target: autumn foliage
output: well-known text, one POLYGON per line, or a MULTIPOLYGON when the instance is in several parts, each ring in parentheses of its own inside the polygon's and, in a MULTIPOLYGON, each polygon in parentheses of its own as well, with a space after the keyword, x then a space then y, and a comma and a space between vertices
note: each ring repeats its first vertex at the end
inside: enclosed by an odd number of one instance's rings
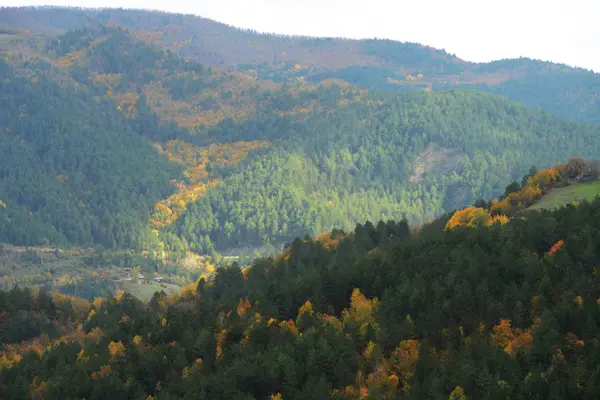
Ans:
POLYGON ((497 214, 512 215, 517 211, 526 208, 535 202, 542 194, 542 189, 537 186, 527 186, 518 192, 510 193, 507 197, 500 201, 492 201, 490 212, 495 215, 497 214))
POLYGON ((493 332, 491 336, 492 342, 509 354, 513 355, 518 351, 522 349, 525 350, 529 349, 533 340, 532 329, 525 331, 519 328, 511 328, 511 321, 503 318, 498 324, 493 327, 493 332))
POLYGON ((564 244, 564 240, 561 239, 553 245, 551 249, 549 250, 548 254, 552 255, 556 253, 562 248, 564 244))
POLYGON ((314 241, 321 244, 324 248, 333 248, 335 247, 340 243, 338 242, 346 236, 342 233, 328 232, 324 232, 318 236, 314 238, 314 241))
POLYGON ((492 200, 488 210, 482 208, 471 206, 456 212, 448 222, 445 229, 453 229, 459 226, 489 226, 495 222, 499 222, 503 224, 507 223, 511 217, 535 203, 545 191, 550 190, 567 174, 569 178, 572 175, 577 174, 584 168, 578 159, 573 159, 567 164, 556 164, 551 168, 542 170, 537 172, 531 176, 526 177, 524 186, 517 191, 509 193, 500 200, 492 200))
POLYGON ((215 144, 208 147, 198 147, 179 140, 173 140, 163 144, 155 145, 161 154, 166 155, 170 161, 184 165, 188 167, 184 172, 187 182, 176 182, 179 191, 166 199, 156 203, 151 219, 151 224, 154 229, 165 227, 171 224, 181 217, 188 207, 206 195, 209 190, 219 184, 222 180, 212 178, 209 169, 209 164, 222 166, 229 165, 235 166, 244 159, 249 151, 268 145, 268 141, 238 142, 219 145, 215 144))
POLYGON ((506 197, 500 201, 493 201, 490 210, 491 214, 503 214, 511 216, 535 203, 544 192, 551 189, 561 178, 566 168, 567 164, 556 164, 551 168, 542 170, 527 178, 524 185, 520 191, 511 193, 506 197))
POLYGON ((501 224, 504 224, 508 222, 508 218, 503 215, 492 216, 488 211, 482 208, 471 206, 459 211, 455 212, 445 226, 448 231, 460 226, 474 227, 481 226, 487 227, 497 222, 501 224))

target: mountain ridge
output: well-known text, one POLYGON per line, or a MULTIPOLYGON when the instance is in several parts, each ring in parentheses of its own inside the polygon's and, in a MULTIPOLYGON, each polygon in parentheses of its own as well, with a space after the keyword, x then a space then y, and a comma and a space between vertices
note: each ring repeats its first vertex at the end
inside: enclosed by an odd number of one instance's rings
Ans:
MULTIPOLYGON (((161 14, 173 18, 197 19, 203 23, 228 29, 238 32, 267 38, 272 40, 289 39, 295 41, 331 41, 362 42, 377 41, 420 46, 426 49, 444 54, 461 63, 470 64, 477 66, 491 65, 508 61, 518 60, 538 62, 558 67, 593 72, 591 69, 579 66, 522 56, 517 58, 504 58, 487 61, 469 61, 445 50, 417 42, 411 42, 379 37, 350 38, 342 36, 319 36, 288 34, 283 34, 272 32, 262 32, 249 28, 241 28, 234 25, 208 18, 200 15, 168 11, 157 9, 145 9, 121 7, 117 8, 109 7, 93 7, 59 6, 48 5, 42 6, 1 7, 0 10, 8 13, 1 22, 7 25, 16 27, 25 24, 32 31, 54 35, 64 33, 69 30, 90 27, 89 23, 83 22, 66 27, 61 27, 54 25, 48 25, 45 29, 54 29, 45 32, 32 21, 24 21, 14 17, 15 13, 33 11, 62 11, 81 12, 82 17, 87 14, 100 15, 107 13, 122 12, 126 14, 138 14, 154 15, 161 14), (10 17, 16 22, 9 22, 10 17)), ((127 23, 121 23, 117 25, 127 26, 127 23)), ((148 27, 154 26, 148 22, 148 27)))
POLYGON ((121 25, 136 33, 138 38, 171 50, 175 53, 203 64, 234 70, 255 78, 284 82, 307 81, 317 83, 330 78, 337 78, 365 88, 394 92, 429 90, 443 91, 453 87, 462 87, 502 95, 530 106, 545 109, 555 114, 579 121, 600 123, 600 74, 587 70, 554 63, 523 58, 502 60, 486 63, 471 63, 441 50, 418 44, 386 40, 364 40, 278 36, 254 33, 197 16, 162 12, 116 9, 30 8, 7 8, 0 10, 0 25, 16 27, 23 25, 34 32, 52 27, 52 34, 60 34, 72 29, 107 24, 121 25))

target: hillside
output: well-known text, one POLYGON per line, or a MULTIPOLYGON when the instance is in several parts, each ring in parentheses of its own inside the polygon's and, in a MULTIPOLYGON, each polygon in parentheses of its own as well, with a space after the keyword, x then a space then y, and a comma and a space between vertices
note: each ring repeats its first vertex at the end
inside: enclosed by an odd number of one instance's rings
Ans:
POLYGON ((598 196, 600 196, 600 182, 594 181, 595 182, 582 183, 578 183, 565 187, 554 189, 528 208, 533 210, 554 209, 571 204, 576 204, 582 201, 589 201, 593 200, 598 196))
MULTIPOLYGON (((407 218, 410 223, 419 223, 483 198, 500 195, 509 181, 521 176, 531 164, 548 165, 575 155, 592 158, 599 152, 599 127, 572 123, 489 94, 458 90, 440 93, 430 92, 390 94, 368 91, 333 80, 323 84, 275 83, 185 60, 174 53, 146 43, 124 28, 98 25, 52 37, 20 32, 7 33, 0 45, 7 72, 17 83, 3 122, 9 130, 25 121, 37 127, 42 114, 46 125, 69 127, 58 132, 46 129, 47 140, 61 140, 63 134, 76 132, 86 106, 111 117, 98 122, 101 128, 108 123, 115 125, 107 135, 91 135, 90 140, 104 140, 98 149, 119 147, 111 153, 111 171, 97 178, 132 180, 121 192, 131 191, 144 200, 135 203, 137 218, 123 219, 118 226, 125 233, 102 235, 97 229, 118 229, 106 214, 90 224, 85 212, 102 213, 93 203, 112 194, 120 183, 105 187, 98 181, 92 195, 71 176, 79 166, 69 164, 62 170, 38 172, 58 188, 70 188, 70 200, 46 205, 43 210, 31 209, 31 218, 40 218, 46 225, 18 235, 14 224, 1 231, 3 240, 18 244, 100 244, 106 247, 136 247, 177 259, 189 257, 189 251, 201 254, 230 253, 237 255, 242 249, 276 248, 297 236, 318 234, 336 227, 348 230, 368 220, 407 218), (26 96, 36 99, 42 83, 65 92, 51 101, 57 109, 37 106, 31 114, 15 111, 28 107, 26 96), (150 184, 126 175, 134 173, 145 174, 164 189, 154 194, 141 196, 150 184), (129 136, 136 139, 136 149, 120 142, 129 136), (59 204, 78 204, 78 210, 62 211, 59 204)), ((18 205, 31 207, 38 200, 18 194, 27 188, 29 183, 7 187, 4 201, 16 219, 18 205)), ((126 214, 130 203, 115 199, 112 215, 122 208, 126 214)), ((88 151, 83 143, 73 153, 88 151)), ((39 188, 37 197, 50 192, 39 188)), ((59 151, 60 146, 52 145, 50 151, 59 151)), ((107 199, 102 207, 113 207, 107 199)))
MULTIPOLYGON (((319 112, 308 113, 302 124, 293 123, 290 137, 272 144, 256 155, 245 160, 238 169, 223 177, 223 183, 190 207, 177 222, 165 229, 164 243, 173 250, 182 251, 189 248, 200 251, 207 245, 221 251, 234 247, 257 246, 266 241, 276 245, 308 232, 311 236, 336 227, 348 230, 367 220, 408 219, 411 224, 419 223, 479 199, 499 196, 509 182, 522 176, 531 164, 551 165, 558 155, 580 154, 592 159, 598 152, 597 140, 598 128, 573 124, 490 95, 454 91, 441 94, 408 94, 388 97, 371 94, 368 101, 350 101, 346 106, 327 113, 319 112)), ((243 140, 257 139, 253 136, 241 136, 243 140)))
POLYGON ((444 51, 413 43, 405 43, 386 40, 350 40, 335 38, 292 37, 262 34, 238 29, 200 17, 137 10, 107 9, 43 8, 5 8, 0 10, 0 27, 25 29, 37 33, 56 35, 70 30, 96 26, 100 24, 119 25, 134 31, 138 38, 171 50, 175 53, 203 64, 236 70, 252 77, 290 83, 301 81, 317 83, 325 79, 337 78, 366 88, 396 92, 466 88, 499 94, 532 107, 540 108, 566 118, 596 123, 600 122, 600 75, 581 69, 530 59, 501 60, 489 63, 474 63, 462 60, 444 51))
POLYGON ((593 399, 600 395, 598 375, 600 303, 597 267, 600 200, 554 211, 538 212, 497 225, 443 229, 451 217, 447 215, 417 230, 410 230, 406 221, 359 225, 350 233, 336 231, 311 239, 296 239, 277 257, 257 260, 243 272, 236 265, 218 269, 213 279, 200 281, 173 297, 158 292, 147 304, 126 294, 88 301, 18 288, 0 293, 0 397, 13 399, 62 398, 326 399, 461 399, 552 398, 593 399))
POLYGON ((146 228, 149 207, 175 189, 168 181, 181 175, 181 171, 159 155, 145 139, 125 122, 113 102, 96 95, 94 86, 83 87, 72 81, 62 81, 62 74, 54 74, 50 65, 41 61, 23 74, 0 59, 0 194, 2 202, 0 209, 0 240, 18 244, 97 244, 109 247, 140 247, 152 240, 150 230, 146 228))

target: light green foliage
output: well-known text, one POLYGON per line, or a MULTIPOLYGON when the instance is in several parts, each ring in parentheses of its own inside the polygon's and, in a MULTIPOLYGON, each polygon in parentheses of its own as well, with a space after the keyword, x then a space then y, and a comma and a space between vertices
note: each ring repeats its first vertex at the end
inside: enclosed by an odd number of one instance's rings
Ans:
MULTIPOLYGON (((264 135, 274 143, 270 148, 250 155, 236 170, 222 174, 223 183, 194 205, 162 236, 167 248, 203 250, 208 238, 218 251, 234 247, 259 246, 266 240, 278 244, 308 233, 313 236, 336 227, 348 230, 361 221, 407 218, 411 223, 419 223, 482 198, 497 196, 503 192, 507 183, 520 177, 534 163, 549 166, 575 152, 592 158, 600 148, 597 139, 599 128, 579 125, 543 115, 503 99, 472 92, 455 91, 441 94, 409 94, 394 96, 371 95, 353 100, 346 106, 333 109, 325 119, 320 112, 308 113, 303 120, 294 123, 292 132, 274 128, 288 120, 267 112, 257 119, 237 125, 235 140, 256 140, 264 137, 249 127, 265 126, 264 135), (411 165, 431 158, 431 145, 443 160, 418 177, 418 182, 411 181, 415 173, 411 165), (175 235, 185 239, 185 243, 175 240, 175 235)), ((316 93, 318 102, 326 103, 331 97, 354 98, 353 92, 334 86, 316 93)), ((215 137, 222 137, 230 132, 229 126, 218 126, 208 132, 215 137)))
POLYGON ((553 209, 570 204, 578 203, 584 200, 592 200, 598 196, 600 196, 600 180, 588 183, 575 183, 565 187, 553 189, 529 208, 530 210, 553 209))

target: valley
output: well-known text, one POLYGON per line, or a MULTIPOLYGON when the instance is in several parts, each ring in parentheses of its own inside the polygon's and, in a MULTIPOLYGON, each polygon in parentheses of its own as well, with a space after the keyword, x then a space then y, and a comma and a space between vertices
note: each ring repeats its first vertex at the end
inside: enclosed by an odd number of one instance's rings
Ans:
MULTIPOLYGON (((151 254, 160 262, 208 272, 231 256, 244 264, 259 255, 273 255, 296 237, 315 236, 335 228, 348 231, 367 221, 404 219, 417 225, 481 199, 498 197, 509 182, 521 176, 531 165, 548 166, 573 156, 594 158, 600 149, 598 125, 580 123, 552 115, 553 109, 537 110, 496 95, 501 85, 521 79, 541 87, 538 80, 557 73, 553 83, 571 86, 571 77, 588 80, 593 90, 597 74, 531 60, 501 61, 475 65, 438 50, 408 43, 272 37, 241 31, 206 20, 165 14, 117 10, 102 14, 89 10, 61 9, 61 19, 53 19, 55 8, 2 9, 0 20, 4 31, 1 44, 4 103, 2 146, 4 150, 3 183, 18 182, 2 190, 0 241, 26 246, 95 247, 151 254), (381 69, 397 68, 387 88, 347 72, 359 67, 373 80, 381 69), (16 171, 9 162, 16 148, 30 169, 16 171), (264 58, 272 46, 288 57, 277 61, 264 58), (207 49, 225 38, 228 31, 229 45, 207 55, 207 49), (239 50, 242 36, 256 44, 239 50), (38 106, 49 101, 56 105, 52 112, 38 106), (202 41, 193 41, 198 29, 205 29, 202 41), (45 136, 32 135, 44 126, 45 136), (110 136, 90 134, 101 129, 110 136), (79 132, 87 123, 87 137, 79 132), (292 62, 294 75, 285 71, 292 62), (66 153, 74 162, 63 162, 66 153)), ((572 120, 594 122, 581 114, 568 114, 572 120)), ((577 99, 567 95, 569 105, 577 99)))
POLYGON ((71 399, 400 400, 423 399, 600 399, 600 224, 600 73, 528 58, 476 63, 422 44, 375 39, 358 40, 258 34, 195 16, 142 10, 47 7, 1 7, 0 12, 0 399, 71 399))

